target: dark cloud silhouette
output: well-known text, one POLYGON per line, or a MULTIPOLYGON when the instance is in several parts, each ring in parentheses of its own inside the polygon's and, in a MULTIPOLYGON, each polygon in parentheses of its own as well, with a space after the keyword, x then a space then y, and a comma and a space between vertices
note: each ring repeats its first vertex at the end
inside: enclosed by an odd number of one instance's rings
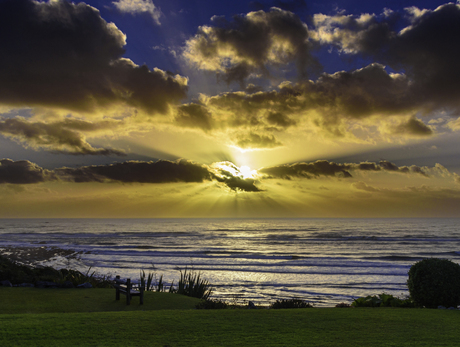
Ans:
POLYGON ((227 186, 232 190, 235 191, 254 192, 258 192, 263 191, 255 185, 256 180, 248 178, 246 179, 238 177, 228 176, 230 177, 222 178, 216 178, 218 181, 223 183, 227 186))
POLYGON ((199 183, 206 181, 219 181, 232 190, 237 191, 256 192, 261 190, 254 185, 255 179, 246 179, 223 169, 211 169, 210 167, 186 160, 173 161, 160 160, 156 162, 150 162, 130 161, 108 165, 92 166, 86 166, 78 168, 60 168, 54 170, 56 176, 65 181, 69 181, 78 183, 85 182, 95 182, 148 183, 172 183, 176 182, 199 183))
POLYGON ((261 173, 273 178, 291 179, 292 177, 311 178, 321 176, 330 176, 351 177, 348 166, 343 164, 338 164, 322 160, 311 163, 298 163, 265 168, 258 170, 261 173))
POLYGON ((96 182, 113 181, 125 183, 160 183, 183 182, 202 182, 205 180, 211 180, 212 176, 206 166, 201 165, 185 160, 173 162, 165 160, 160 160, 156 162, 150 162, 130 161, 108 165, 90 166, 86 166, 78 168, 65 168, 55 169, 56 175, 64 180, 76 182, 96 182))
POLYGON ((403 166, 399 167, 392 163, 384 160, 379 162, 378 164, 374 163, 366 162, 356 164, 354 163, 350 163, 340 164, 323 160, 317 160, 319 161, 308 163, 296 163, 264 168, 258 170, 259 173, 267 175, 268 178, 277 178, 289 180, 293 178, 305 178, 309 179, 321 176, 337 177, 348 178, 352 177, 352 171, 385 171, 396 172, 406 174, 411 173, 420 174, 424 176, 428 176, 424 170, 417 166, 403 166))
POLYGON ((59 121, 50 123, 38 122, 32 122, 19 117, 0 120, 0 134, 9 137, 22 143, 27 147, 31 147, 35 149, 41 148, 50 151, 78 155, 115 155, 122 156, 126 154, 122 151, 113 149, 99 148, 92 147, 85 139, 81 131, 85 131, 89 132, 104 129, 116 127, 116 121, 104 121, 97 123, 88 122, 80 120, 70 119, 69 118, 59 121))
POLYGON ((397 171, 400 169, 396 165, 390 162, 386 161, 380 161, 379 166, 383 169, 389 171, 397 171))
POLYGON ((215 26, 201 26, 196 35, 187 41, 183 56, 191 63, 195 64, 198 68, 217 72, 221 78, 227 82, 237 81, 244 84, 246 78, 255 73, 269 75, 269 67, 274 65, 295 63, 300 75, 305 76, 309 69, 319 67, 319 63, 312 57, 311 52, 312 47, 308 39, 309 35, 307 26, 293 13, 276 8, 272 8, 270 12, 259 11, 241 15, 235 16, 231 22, 219 17, 214 22, 215 26))
POLYGON ((57 179, 56 178, 53 172, 42 168, 35 164, 25 160, 18 161, 14 161, 9 159, 2 159, 0 162, 0 184, 8 183, 13 184, 30 184, 43 182, 53 180, 57 179))
POLYGON ((130 161, 108 165, 98 166, 88 166, 77 168, 62 168, 54 170, 56 174, 60 179, 79 183, 82 182, 103 182, 110 181, 126 183, 172 183, 176 182, 199 183, 206 181, 217 181, 222 183, 233 191, 257 192, 261 190, 255 186, 255 180, 236 176, 229 171, 222 169, 211 169, 210 167, 185 160, 173 162, 164 160, 154 162, 146 162, 130 161))
MULTIPOLYGON (((308 163, 297 163, 263 168, 253 172, 249 175, 231 162, 218 162, 208 166, 184 159, 176 161, 159 160, 155 162, 129 161, 107 165, 96 165, 73 168, 66 167, 48 170, 28 161, 15 161, 3 158, 0 162, 0 184, 26 184, 56 181, 75 183, 121 183, 162 184, 183 182, 188 183, 218 182, 218 186, 223 186, 235 192, 261 192, 265 190, 258 186, 265 179, 277 179, 290 180, 294 178, 309 179, 322 177, 351 178, 353 172, 359 171, 366 172, 383 172, 396 173, 408 175, 413 174, 429 177, 428 172, 445 177, 452 177, 458 181, 458 175, 449 173, 444 167, 439 173, 439 167, 431 168, 412 166, 403 166, 399 167, 389 161, 382 161, 378 163, 350 163, 340 164, 324 160, 308 163)), ((372 191, 364 184, 358 182, 353 185, 357 189, 372 191)))
POLYGON ((212 166, 213 174, 213 178, 219 182, 224 183, 227 187, 236 192, 240 191, 249 192, 259 192, 263 190, 259 188, 256 185, 257 180, 250 178, 245 178, 241 171, 239 167, 232 163, 227 161, 228 162, 222 162, 216 163, 212 166))
POLYGON ((39 183, 59 180, 64 182, 85 183, 104 183, 108 182, 158 184, 183 182, 188 183, 201 183, 205 181, 213 181, 218 182, 236 192, 240 191, 247 192, 257 192, 262 191, 255 184, 257 180, 250 178, 244 178, 237 167, 230 162, 225 165, 231 169, 220 167, 211 167, 183 159, 176 161, 159 160, 155 162, 129 161, 107 165, 84 166, 77 168, 70 168, 66 167, 49 170, 44 169, 35 164, 25 160, 15 161, 3 158, 0 162, 0 184, 8 183, 13 184, 24 184, 39 183))
POLYGON ((394 128, 394 132, 397 134, 409 135, 418 136, 429 136, 433 134, 433 130, 418 119, 414 117, 411 117, 408 121, 400 123, 399 125, 394 128))
POLYGON ((148 66, 138 66, 129 60, 123 58, 125 41, 125 35, 112 23, 107 23, 100 15, 98 10, 83 3, 74 4, 67 1, 40 2, 29 0, 8 0, 0 2, 0 46, 2 50, 0 57, 0 103, 18 106, 31 106, 38 105, 90 112, 100 107, 111 107, 120 103, 139 108, 150 113, 166 113, 170 105, 176 103, 186 96, 186 78, 175 76, 158 69, 149 70, 148 66))

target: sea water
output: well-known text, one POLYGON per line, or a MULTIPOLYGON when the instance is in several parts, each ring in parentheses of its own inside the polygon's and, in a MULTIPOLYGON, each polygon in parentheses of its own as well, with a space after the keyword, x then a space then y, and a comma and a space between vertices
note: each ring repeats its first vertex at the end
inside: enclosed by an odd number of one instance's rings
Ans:
POLYGON ((446 258, 460 264, 460 219, 2 219, 0 223, 0 249, 15 247, 37 247, 74 250, 77 258, 55 256, 40 262, 41 265, 50 265, 58 268, 69 267, 85 272, 89 269, 103 275, 138 278, 141 270, 155 274, 157 279, 161 276, 166 283, 177 282, 181 270, 189 269, 200 273, 213 286, 213 297, 240 303, 251 301, 264 305, 278 299, 297 298, 309 301, 318 307, 331 306, 343 302, 350 303, 357 297, 385 293, 401 297, 408 295, 406 283, 410 266, 421 259, 431 257, 446 258))

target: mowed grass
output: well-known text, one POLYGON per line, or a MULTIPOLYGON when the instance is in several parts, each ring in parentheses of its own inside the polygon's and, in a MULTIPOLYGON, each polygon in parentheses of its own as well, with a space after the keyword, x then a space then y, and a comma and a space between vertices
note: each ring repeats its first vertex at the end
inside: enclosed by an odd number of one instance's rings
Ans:
POLYGON ((145 305, 141 306, 135 300, 129 307, 122 301, 114 301, 114 290, 107 289, 71 290, 58 290, 46 289, 0 288, 0 346, 133 346, 137 345, 156 346, 350 346, 460 346, 460 312, 447 310, 370 308, 352 309, 323 308, 280 310, 256 309, 194 310, 190 301, 181 301, 185 298, 177 294, 160 293, 147 293, 145 305), (62 300, 66 301, 73 300, 76 304, 62 304, 62 300), (52 302, 39 304, 41 300, 52 302), (9 303, 13 300, 26 302, 9 303), (35 306, 25 310, 27 305, 35 306))
POLYGON ((120 311, 170 310, 181 309, 193 309, 200 300, 182 295, 154 292, 145 292, 143 305, 139 305, 139 297, 132 297, 130 305, 126 305, 126 296, 120 294, 120 301, 115 301, 115 289, 101 289, 97 288, 89 289, 49 289, 27 288, 11 288, 0 287, 0 314, 6 313, 10 314, 23 313, 62 313, 120 311))

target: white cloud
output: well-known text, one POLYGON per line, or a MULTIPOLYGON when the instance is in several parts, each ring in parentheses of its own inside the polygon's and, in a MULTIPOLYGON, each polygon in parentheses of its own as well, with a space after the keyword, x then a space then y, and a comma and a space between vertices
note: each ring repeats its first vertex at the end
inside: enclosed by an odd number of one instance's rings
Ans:
POLYGON ((118 10, 125 13, 129 13, 133 15, 140 13, 149 13, 157 25, 161 25, 159 19, 161 15, 160 9, 155 6, 151 0, 120 0, 112 2, 118 10))

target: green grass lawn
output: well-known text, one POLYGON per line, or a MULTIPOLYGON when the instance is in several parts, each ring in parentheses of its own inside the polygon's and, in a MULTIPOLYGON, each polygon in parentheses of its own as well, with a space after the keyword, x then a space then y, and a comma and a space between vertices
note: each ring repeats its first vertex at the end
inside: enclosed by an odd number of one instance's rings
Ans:
POLYGON ((129 307, 123 300, 115 302, 113 289, 63 290, 23 288, 0 288, 0 346, 195 346, 460 346, 460 311, 418 309, 366 308, 347 309, 323 308, 280 310, 257 309, 193 310, 196 299, 166 293, 147 293, 144 306, 139 305, 136 297, 129 307))
POLYGON ((48 289, 26 288, 8 288, 0 287, 0 314, 35 313, 65 313, 88 312, 124 311, 162 310, 167 309, 171 310, 182 309, 193 309, 200 300, 182 295, 176 295, 168 293, 145 292, 143 305, 139 305, 139 297, 131 298, 131 305, 126 305, 126 297, 120 294, 120 301, 115 301, 115 289, 48 289))

